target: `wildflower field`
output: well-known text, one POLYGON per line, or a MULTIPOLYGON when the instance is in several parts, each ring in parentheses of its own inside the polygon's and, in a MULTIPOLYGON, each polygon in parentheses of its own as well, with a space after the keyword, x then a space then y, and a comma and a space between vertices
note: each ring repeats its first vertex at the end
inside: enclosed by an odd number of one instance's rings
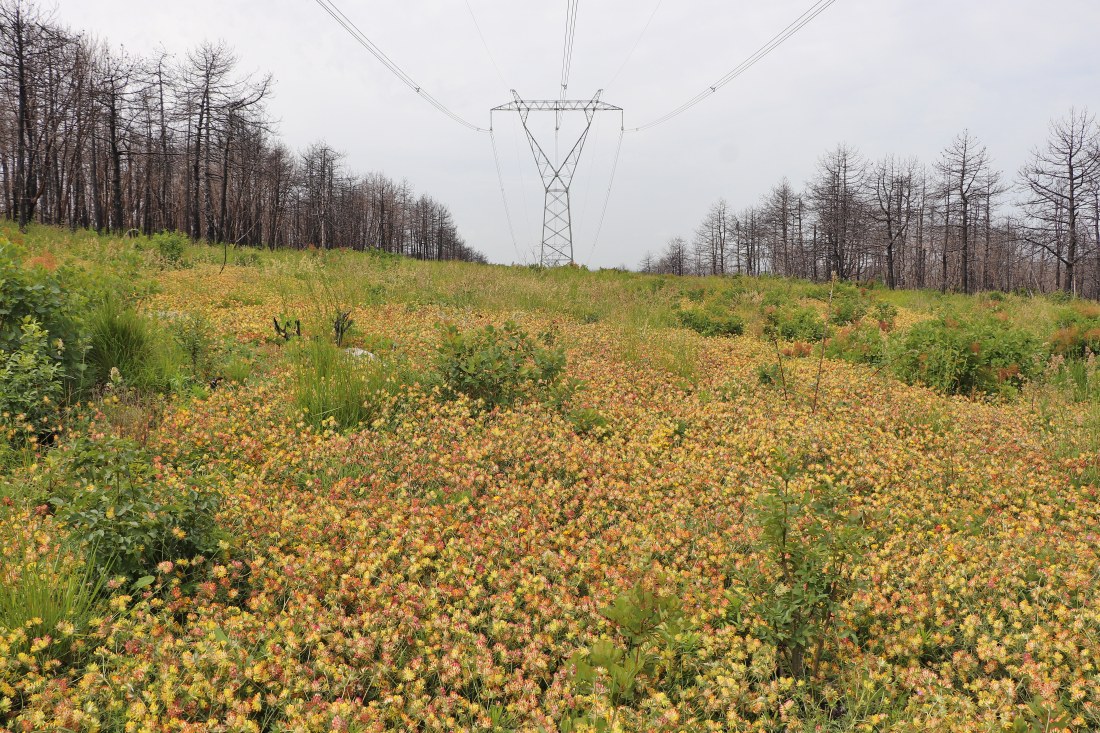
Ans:
POLYGON ((3 369, 4 399, 0 461, 0 729, 16 731, 1036 731, 1100 729, 1100 381, 1094 353, 1100 340, 1100 305, 1024 294, 967 297, 780 280, 665 278, 628 273, 424 263, 367 253, 236 251, 33 229, 0 231, 0 296, 35 308, 0 310, 3 369))

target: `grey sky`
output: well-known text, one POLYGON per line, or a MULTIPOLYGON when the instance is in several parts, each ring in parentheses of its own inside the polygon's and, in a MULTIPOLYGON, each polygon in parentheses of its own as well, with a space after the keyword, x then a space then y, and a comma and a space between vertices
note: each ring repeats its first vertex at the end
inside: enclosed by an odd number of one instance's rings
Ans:
MULTIPOLYGON (((619 134, 617 115, 598 120, 572 187, 576 260, 596 266, 635 265, 646 250, 658 251, 671 236, 689 236, 712 202, 724 196, 736 209, 753 203, 784 175, 801 187, 823 152, 843 140, 872 158, 891 152, 932 162, 954 135, 967 127, 987 144, 997 166, 1013 176, 1031 147, 1043 141, 1048 121, 1076 105, 1100 111, 1100 61, 1096 49, 1100 2, 1089 0, 841 0, 743 76, 677 119, 649 131, 626 135, 604 227, 593 253, 594 238, 619 134)), ((488 136, 462 128, 426 104, 362 49, 311 0, 56 0, 58 20, 143 55, 161 46, 179 55, 205 39, 223 39, 238 51, 242 70, 271 71, 277 84, 270 106, 284 140, 295 149, 322 138, 345 154, 348 168, 404 178, 450 207, 466 240, 496 262, 531 260, 541 234, 542 190, 518 120, 497 117, 497 138, 519 254, 512 248, 488 136)), ((587 97, 603 86, 604 100, 624 107, 627 128, 648 122, 706 88, 808 7, 811 0, 664 0, 621 75, 611 83, 658 1, 580 0, 570 97, 587 97)), ((336 0, 338 6, 405 71, 456 113, 486 127, 489 108, 509 100, 511 86, 528 98, 555 98, 559 85, 566 1, 469 0, 500 75, 480 40, 465 0, 336 0)))

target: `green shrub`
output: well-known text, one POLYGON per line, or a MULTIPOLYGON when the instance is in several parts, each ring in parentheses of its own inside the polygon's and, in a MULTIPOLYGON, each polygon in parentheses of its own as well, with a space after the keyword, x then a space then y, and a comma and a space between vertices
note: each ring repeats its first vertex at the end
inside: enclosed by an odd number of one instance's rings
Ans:
POLYGON ((780 308, 770 308, 765 311, 766 324, 765 328, 767 335, 786 341, 795 341, 816 342, 825 338, 827 331, 826 323, 814 308, 785 306, 780 308))
POLYGON ((531 338, 513 322, 507 322, 501 329, 491 326, 463 333, 452 325, 441 326, 441 340, 438 346, 436 364, 446 388, 452 396, 462 394, 481 404, 485 410, 510 406, 522 398, 547 394, 560 384, 566 364, 565 351, 553 346, 551 337, 545 333, 538 342, 531 338))
POLYGON ((605 697, 606 705, 584 708, 561 719, 560 728, 565 733, 586 730, 611 730, 620 708, 634 706, 639 700, 639 693, 654 688, 674 699, 695 685, 696 678, 702 669, 701 649, 703 641, 675 596, 656 593, 639 584, 615 598, 612 604, 601 609, 601 614, 614 625, 624 642, 604 638, 596 641, 570 658, 571 678, 575 693, 582 698, 605 697), (610 707, 610 719, 604 711, 610 707))
POLYGON ((798 678, 815 677, 827 651, 835 651, 837 612, 857 587, 856 567, 867 542, 860 515, 850 511, 846 496, 829 482, 806 482, 801 475, 809 458, 777 452, 773 468, 778 476, 770 488, 755 501, 754 516, 762 531, 755 547, 763 562, 748 566, 735 577, 728 596, 731 604, 728 614, 736 620, 744 613, 759 618, 758 633, 778 649, 782 674, 798 678))
POLYGON ((575 432, 579 435, 592 435, 598 438, 604 438, 610 433, 610 421, 594 408, 577 408, 569 412, 567 417, 575 432))
POLYGON ((883 360, 886 352, 886 340, 883 336, 880 328, 876 325, 865 323, 839 330, 826 344, 826 355, 832 358, 837 358, 856 363, 877 364, 883 360))
POLYGON ((692 308, 687 308, 678 311, 678 319, 682 325, 705 336, 737 336, 744 333, 744 320, 735 314, 727 313, 721 313, 714 309, 692 308))
POLYGON ((369 425, 385 415, 404 387, 418 380, 417 375, 397 356, 355 356, 325 339, 300 340, 292 354, 295 364, 295 403, 304 413, 308 422, 316 428, 331 424, 343 429, 352 428, 362 424, 369 425))
POLYGON ((187 235, 178 231, 165 231, 153 235, 150 241, 162 265, 169 268, 178 268, 184 265, 184 256, 186 247, 190 241, 187 235))
POLYGON ((51 273, 40 267, 25 269, 12 245, 0 236, 0 352, 12 353, 20 349, 24 338, 23 327, 26 319, 31 318, 46 332, 52 358, 61 365, 60 376, 68 393, 75 389, 81 376, 86 345, 82 324, 76 314, 83 312, 85 299, 75 271, 64 269, 51 273))
POLYGON ((73 539, 95 548, 97 560, 106 572, 134 577, 151 573, 160 562, 201 555, 209 557, 217 554, 223 537, 214 520, 220 500, 215 492, 190 486, 169 486, 154 480, 155 472, 151 456, 133 440, 108 436, 97 439, 81 435, 56 458, 56 468, 65 479, 54 484, 46 501, 55 509, 58 519, 68 528, 73 539))
POLYGON ((960 322, 949 318, 919 322, 899 338, 891 341, 890 360, 896 375, 909 384, 922 384, 948 394, 995 394, 1013 391, 1038 373, 1041 358, 1040 343, 1031 334, 994 319, 960 322))
POLYGON ((171 327, 172 336, 182 352, 186 363, 193 377, 207 382, 216 370, 216 362, 214 350, 215 341, 211 325, 205 317, 195 314, 188 314, 173 321, 171 327))
POLYGON ((757 381, 761 386, 770 387, 785 387, 786 376, 783 367, 777 363, 765 363, 757 365, 756 370, 757 381))
POLYGON ((64 394, 61 362, 56 358, 56 349, 50 349, 47 332, 28 315, 23 319, 19 348, 12 352, 0 351, 0 432, 8 442, 17 445, 52 434, 59 428, 60 407, 64 394))
POLYGON ((887 329, 891 329, 894 327, 898 313, 898 309, 893 305, 888 303, 880 302, 875 305, 875 317, 881 326, 887 329))
POLYGON ((1083 358, 1089 353, 1100 353, 1100 319, 1091 319, 1078 317, 1062 321, 1061 327, 1056 330, 1048 339, 1051 352, 1073 359, 1083 358))
POLYGON ((838 297, 834 297, 832 303, 830 311, 830 322, 837 325, 845 325, 857 322, 868 312, 869 304, 858 292, 845 292, 838 297))

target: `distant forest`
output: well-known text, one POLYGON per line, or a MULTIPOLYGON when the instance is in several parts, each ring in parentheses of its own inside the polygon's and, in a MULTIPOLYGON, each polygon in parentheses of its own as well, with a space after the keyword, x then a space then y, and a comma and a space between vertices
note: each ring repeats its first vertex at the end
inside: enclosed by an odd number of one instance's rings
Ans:
POLYGON ((27 0, 0 0, 0 213, 24 226, 36 222, 124 234, 179 230, 200 241, 260 246, 377 249, 424 259, 485 260, 464 242, 446 206, 380 174, 358 175, 343 168, 340 154, 321 141, 295 154, 277 138, 265 105, 272 90, 272 78, 240 74, 235 55, 226 45, 205 43, 178 59, 163 53, 150 58, 136 58, 67 29, 38 5, 27 0))
POLYGON ((932 164, 892 156, 868 161, 854 148, 842 144, 820 158, 815 176, 797 191, 785 178, 755 205, 735 211, 724 199, 713 204, 691 239, 673 238, 659 254, 647 254, 641 263, 643 271, 683 275, 774 274, 816 279, 878 280, 891 288, 930 288, 968 293, 985 290, 1063 291, 1100 299, 1100 132, 1093 116, 1084 110, 1073 110, 1051 123, 1048 138, 1032 151, 1028 162, 1013 176, 998 171, 985 146, 969 130, 959 134, 932 164))

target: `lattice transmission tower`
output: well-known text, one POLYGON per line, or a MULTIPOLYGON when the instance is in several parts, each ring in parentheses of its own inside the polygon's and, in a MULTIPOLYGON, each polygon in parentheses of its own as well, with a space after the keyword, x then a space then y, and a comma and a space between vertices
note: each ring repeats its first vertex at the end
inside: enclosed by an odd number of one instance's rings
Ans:
POLYGON ((619 112, 622 127, 622 108, 600 101, 601 89, 589 100, 524 100, 512 89, 514 101, 492 108, 491 113, 502 112, 518 112, 543 183, 545 195, 540 264, 549 267, 573 263, 572 224, 570 206, 570 187, 586 139, 597 112, 619 112), (585 116, 585 126, 566 156, 553 161, 539 142, 528 123, 531 112, 555 112, 555 134, 561 129, 561 115, 566 112, 582 112, 585 116))

